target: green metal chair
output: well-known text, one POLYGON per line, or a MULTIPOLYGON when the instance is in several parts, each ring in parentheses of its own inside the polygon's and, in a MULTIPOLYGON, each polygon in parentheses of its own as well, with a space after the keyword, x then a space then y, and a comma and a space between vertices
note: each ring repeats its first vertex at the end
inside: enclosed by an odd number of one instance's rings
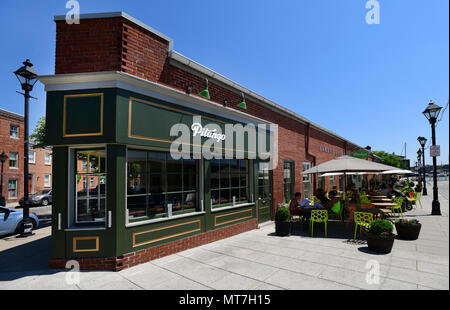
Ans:
POLYGON ((327 231, 328 215, 328 211, 326 210, 312 210, 311 213, 310 223, 311 227, 311 237, 313 237, 314 229, 314 222, 321 223, 325 223, 325 237, 327 237, 327 231))
POLYGON ((404 198, 402 197, 398 197, 396 198, 392 201, 398 205, 394 206, 386 207, 392 211, 395 217, 399 217, 398 216, 399 213, 403 219, 402 203, 403 205, 404 198))
POLYGON ((362 227, 368 228, 373 221, 373 214, 368 212, 354 212, 355 231, 354 232, 354 240, 356 240, 357 231, 358 225, 360 228, 360 237, 362 233, 362 227))
POLYGON ((419 203, 421 208, 423 208, 421 202, 422 193, 421 192, 417 192, 416 195, 416 208, 417 206, 417 200, 419 203))

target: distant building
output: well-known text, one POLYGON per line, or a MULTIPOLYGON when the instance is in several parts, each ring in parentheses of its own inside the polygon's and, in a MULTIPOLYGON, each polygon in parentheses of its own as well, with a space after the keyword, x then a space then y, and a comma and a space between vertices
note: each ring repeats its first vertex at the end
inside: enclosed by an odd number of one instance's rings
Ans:
MULTIPOLYGON (((23 164, 24 156, 24 118, 22 115, 0 109, 0 153, 4 152, 8 156, 8 160, 4 164, 3 191, 1 195, 6 198, 6 203, 17 202, 23 196, 24 168, 23 164)), ((33 193, 43 189, 47 189, 52 187, 52 148, 39 149, 31 149, 33 144, 31 141, 29 153, 29 193, 33 193)))

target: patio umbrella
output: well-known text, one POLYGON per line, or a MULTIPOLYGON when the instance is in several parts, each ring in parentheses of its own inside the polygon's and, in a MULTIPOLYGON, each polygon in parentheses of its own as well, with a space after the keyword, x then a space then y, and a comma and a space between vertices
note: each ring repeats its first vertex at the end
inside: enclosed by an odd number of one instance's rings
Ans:
POLYGON ((413 174, 415 173, 409 170, 399 169, 395 169, 397 170, 391 170, 382 172, 381 174, 413 174))
POLYGON ((303 174, 328 173, 344 173, 344 198, 345 200, 346 184, 346 175, 349 174, 360 173, 364 172, 368 174, 372 173, 375 174, 380 173, 386 171, 398 170, 398 168, 366 160, 356 158, 348 155, 344 155, 335 159, 322 163, 303 172, 303 174))

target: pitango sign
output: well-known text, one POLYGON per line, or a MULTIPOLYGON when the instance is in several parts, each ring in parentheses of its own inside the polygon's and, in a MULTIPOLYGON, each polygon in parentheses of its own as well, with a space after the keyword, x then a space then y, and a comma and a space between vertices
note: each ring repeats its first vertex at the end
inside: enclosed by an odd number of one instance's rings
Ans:
POLYGON ((171 144, 170 151, 172 158, 176 160, 182 158, 188 159, 192 156, 195 160, 203 158, 209 160, 213 158, 218 159, 226 158, 227 159, 258 159, 264 161, 268 161, 268 169, 275 169, 278 163, 278 126, 275 124, 248 124, 244 126, 241 124, 226 124, 222 127, 217 124, 212 123, 203 126, 201 116, 193 116, 192 124, 190 127, 183 123, 179 123, 172 126, 170 130, 170 136, 177 137, 171 144))
POLYGON ((224 141, 226 139, 226 135, 217 132, 217 129, 213 129, 211 130, 205 127, 204 127, 199 123, 193 123, 191 127, 192 133, 193 131, 193 135, 195 138, 198 134, 201 137, 203 137, 216 140, 218 142, 224 141))

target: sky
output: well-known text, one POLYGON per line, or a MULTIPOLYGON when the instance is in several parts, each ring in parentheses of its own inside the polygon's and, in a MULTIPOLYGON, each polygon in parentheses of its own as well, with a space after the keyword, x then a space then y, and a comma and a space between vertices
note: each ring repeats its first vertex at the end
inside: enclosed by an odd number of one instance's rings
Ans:
MULTIPOLYGON (((422 113, 430 100, 443 107, 447 106, 449 95, 449 0, 378 0, 380 7, 380 24, 366 24, 366 0, 167 0, 163 1, 147 0, 79 0, 81 13, 123 11, 172 38, 175 50, 265 97, 362 146, 391 153, 402 154, 406 142, 406 156, 415 164, 419 145, 416 138, 423 135, 431 141, 431 127, 422 113)), ((40 75, 54 74, 55 36, 54 15, 66 15, 66 0, 16 1, 0 0, 0 34, 4 42, 0 54, 3 63, 0 67, 0 89, 4 95, 0 108, 23 114, 23 97, 15 92, 21 88, 13 73, 27 57, 40 75)), ((441 145, 441 155, 438 159, 438 164, 449 162, 449 109, 447 108, 436 130, 437 144, 441 145)), ((38 82, 32 94, 38 100, 32 100, 30 108, 30 129, 34 128, 36 121, 45 114, 45 87, 38 82)), ((432 163, 427 151, 427 164, 432 163)))

